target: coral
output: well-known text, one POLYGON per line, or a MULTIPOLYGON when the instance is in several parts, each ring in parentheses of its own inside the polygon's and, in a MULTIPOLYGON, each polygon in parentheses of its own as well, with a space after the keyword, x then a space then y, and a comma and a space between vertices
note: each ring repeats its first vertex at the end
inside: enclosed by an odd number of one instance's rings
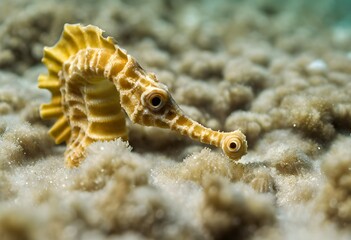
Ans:
POLYGON ((332 117, 331 112, 332 108, 331 104, 320 97, 308 97, 297 95, 292 95, 284 99, 281 105, 283 109, 289 109, 287 115, 286 124, 291 126, 308 136, 323 140, 331 139, 335 133, 335 130, 331 122, 332 117))
POLYGON ((1 120, 0 121, 0 136, 5 132, 7 127, 7 123, 5 121, 1 120))
POLYGON ((175 83, 176 82, 175 75, 173 72, 165 70, 159 69, 155 69, 155 72, 158 77, 159 81, 165 84, 168 88, 170 92, 173 92, 175 83))
POLYGON ((221 177, 229 180, 233 182, 237 182, 242 181, 249 184, 256 192, 275 192, 275 180, 268 166, 252 163, 233 163, 222 155, 207 148, 202 149, 200 148, 193 147, 187 151, 192 154, 183 154, 186 156, 182 162, 178 164, 173 164, 168 167, 161 169, 166 175, 178 180, 193 181, 203 185, 207 178, 215 176, 221 177))
POLYGON ((222 70, 226 62, 228 61, 226 55, 216 55, 212 53, 206 51, 198 52, 192 51, 184 55, 184 59, 181 60, 181 65, 179 66, 179 70, 187 74, 196 79, 205 79, 217 77, 217 78, 222 76, 222 70))
POLYGON ((279 174, 290 175, 294 175, 306 173, 310 171, 313 167, 313 162, 314 158, 318 153, 321 147, 312 140, 304 140, 301 136, 292 134, 291 131, 279 130, 277 131, 272 131, 271 133, 267 134, 264 140, 259 142, 256 146, 258 151, 264 154, 262 158, 269 162, 270 165, 276 169, 279 174), (265 147, 269 145, 271 147, 268 149, 265 147))
POLYGON ((0 71, 0 115, 5 118, 11 118, 15 117, 17 120, 17 116, 21 116, 23 120, 27 120, 31 123, 39 123, 38 118, 39 114, 38 102, 43 101, 43 99, 46 99, 46 95, 39 91, 35 85, 35 81, 31 81, 37 77, 37 73, 32 73, 32 76, 28 76, 30 71, 25 74, 25 76, 21 76, 5 71, 0 71))
POLYGON ((350 129, 351 127, 351 121, 350 123, 351 115, 351 104, 347 103, 338 103, 340 104, 335 104, 333 108, 334 123, 335 127, 343 129, 350 129))
POLYGON ((240 84, 253 87, 251 88, 256 92, 264 88, 269 78, 267 71, 263 68, 250 62, 250 61, 246 59, 242 59, 233 59, 227 62, 223 73, 225 80, 226 80, 232 83, 240 84))
POLYGON ((310 172, 304 171, 303 174, 297 175, 280 175, 275 178, 276 187, 277 191, 276 196, 278 200, 277 204, 281 205, 290 206, 290 207, 296 204, 305 204, 313 202, 320 191, 320 183, 321 179, 314 174, 310 174, 310 172))
POLYGON ((205 83, 202 81, 192 81, 192 79, 186 76, 182 76, 177 79, 175 92, 174 93, 174 98, 181 104, 188 105, 192 105, 197 107, 210 105, 213 100, 213 97, 216 93, 216 84, 211 84, 205 83), (196 91, 193 90, 196 89, 196 91))
POLYGON ((221 81, 218 85, 216 96, 213 101, 211 105, 211 110, 216 116, 222 120, 226 118, 230 113, 239 109, 246 109, 250 104, 254 98, 253 90, 251 87, 239 84, 233 84, 226 81, 221 81))
POLYGON ((166 69, 169 64, 170 60, 170 57, 168 53, 157 48, 157 47, 154 42, 149 39, 141 42, 135 49, 135 57, 139 59, 143 59, 143 64, 144 64, 149 67, 153 67, 162 69, 166 69))
POLYGON ((16 195, 16 192, 12 187, 11 181, 9 179, 3 171, 1 171, 1 166, 0 168, 0 201, 8 200, 12 198, 16 195))
POLYGON ((225 129, 229 131, 232 129, 239 129, 243 131, 247 137, 249 142, 253 143, 264 133, 272 129, 272 120, 270 116, 266 114, 263 114, 251 112, 237 111, 228 116, 225 122, 225 129))
POLYGON ((26 105, 26 106, 20 114, 23 121, 29 122, 31 124, 41 123, 43 122, 41 118, 40 119, 40 114, 39 110, 40 104, 36 102, 32 102, 26 105))
POLYGON ((15 14, 7 19, 0 29, 0 36, 1 40, 0 47, 0 68, 10 69, 17 72, 23 72, 30 66, 40 61, 41 56, 41 49, 43 45, 52 43, 55 37, 59 32, 65 21, 72 19, 74 19, 72 11, 64 6, 58 6, 53 8, 48 4, 44 4, 37 6, 23 7, 24 11, 19 14, 15 14), (35 11, 31 8, 35 7, 35 11), (45 18, 45 22, 41 20, 45 18))
POLYGON ((14 142, 1 140, 0 143, 1 146, 0 151, 0 167, 1 169, 10 167, 13 164, 19 164, 25 160, 23 152, 23 150, 19 145, 14 142))
POLYGON ((273 159, 271 159, 273 167, 279 172, 277 173, 286 174, 290 174, 294 175, 302 173, 303 171, 307 171, 312 167, 312 163, 310 158, 302 151, 298 149, 289 148, 283 145, 274 146, 279 150, 276 151, 277 155, 282 155, 282 157, 273 159))
POLYGON ((2 135, 0 142, 1 147, 0 150, 0 166, 3 167, 20 164, 24 163, 30 159, 38 158, 38 156, 44 156, 51 151, 51 147, 53 146, 53 142, 46 133, 47 129, 43 127, 39 126, 32 126, 27 123, 25 123, 18 126, 13 126, 6 130, 2 135))
POLYGON ((10 240, 21 239, 32 240, 36 239, 34 234, 32 230, 33 224, 31 219, 27 212, 28 211, 24 212, 22 209, 13 211, 12 209, 10 210, 4 209, 0 209, 0 234, 2 237, 2 239, 10 240))
POLYGON ((327 178, 327 183, 323 190, 318 208, 323 210, 328 218, 334 221, 339 225, 343 227, 347 227, 351 226, 351 173, 350 168, 351 164, 351 160, 350 156, 351 152, 349 147, 344 147, 351 145, 351 140, 349 137, 339 136, 331 147, 330 151, 325 155, 322 167, 322 169, 327 178))
POLYGON ((101 222, 102 228, 111 233, 118 233, 128 231, 135 231, 147 236, 155 238, 176 239, 179 237, 188 237, 194 235, 185 226, 181 226, 180 229, 174 229, 173 225, 175 224, 176 219, 171 219, 173 218, 165 200, 161 197, 155 188, 148 186, 129 185, 134 183, 131 183, 122 181, 115 184, 109 184, 105 192, 99 196, 101 197, 97 202, 97 208, 101 213, 101 222))
POLYGON ((268 192, 275 192, 275 188, 276 188, 273 176, 270 172, 269 168, 265 167, 259 167, 257 168, 250 168, 246 170, 246 174, 242 178, 244 182, 248 183, 255 191, 263 193, 268 192))
POLYGON ((12 110, 11 106, 9 104, 2 102, 0 102, 0 115, 4 115, 9 114, 12 110))
MULTIPOLYGON (((229 52, 233 55, 232 64, 240 59, 244 61, 243 63, 238 63, 245 67, 244 71, 247 73, 254 73, 254 72, 258 73, 260 72, 267 76, 268 72, 262 67, 268 67, 272 61, 277 57, 274 48, 268 43, 264 41, 260 42, 250 40, 246 39, 241 39, 233 43, 228 46, 229 52), (246 67, 250 67, 249 66, 253 67, 252 71, 246 67), (237 56, 242 56, 239 58, 235 57, 237 56), (257 65, 262 66, 257 68, 257 65)), ((229 77, 239 76, 239 74, 236 74, 229 69, 224 69, 227 73, 229 77)), ((270 82, 268 80, 265 84, 270 82)))
POLYGON ((240 184, 231 184, 223 179, 216 177, 209 177, 204 183, 204 199, 199 209, 202 222, 209 233, 216 239, 227 239, 234 235, 238 239, 247 239, 253 229, 258 229, 265 226, 271 226, 276 222, 275 213, 275 209, 272 198, 268 195, 260 195, 244 185, 240 184))
POLYGON ((350 63, 351 65, 351 59, 347 58, 348 57, 343 54, 333 53, 329 53, 327 58, 326 60, 329 67, 331 71, 337 72, 351 74, 350 63))
POLYGON ((88 191, 95 194, 93 202, 93 207, 97 210, 98 218, 94 225, 99 228, 112 234, 119 234, 127 232, 135 232, 147 237, 161 239, 196 238, 197 233, 191 232, 190 228, 185 224, 180 222, 180 220, 169 205, 169 200, 162 196, 157 188, 149 184, 149 168, 143 163, 146 161, 136 154, 130 152, 131 148, 124 142, 119 140, 102 143, 95 143, 90 145, 87 151, 87 158, 81 166, 77 174, 71 187, 76 190, 88 191))
POLYGON ((0 92, 0 115, 4 115, 9 113, 21 110, 25 105, 25 99, 22 97, 17 95, 14 89, 1 89, 0 92))
POLYGON ((138 157, 136 154, 130 153, 131 149, 126 142, 124 142, 119 139, 119 140, 107 142, 106 143, 98 142, 91 144, 87 150, 87 159, 86 163, 82 164, 80 172, 76 175, 71 187, 74 189, 80 189, 86 191, 96 191, 104 187, 112 178, 115 179, 120 178, 120 181, 125 181, 130 184, 137 185, 145 185, 147 182, 147 172, 145 166, 144 167, 140 164, 140 160, 137 161, 138 157), (99 161, 95 160, 97 154, 99 161), (123 158, 119 158, 116 156, 123 156, 123 158))
POLYGON ((247 145, 245 137, 239 130, 226 133, 211 130, 185 116, 174 101, 164 85, 158 82, 154 74, 146 73, 136 61, 136 60, 114 44, 111 37, 106 38, 102 37, 102 30, 94 26, 70 25, 66 24, 61 39, 54 47, 44 49, 43 61, 49 69, 49 75, 40 75, 38 79, 39 87, 49 89, 52 94, 52 101, 48 104, 42 104, 40 111, 41 117, 45 119, 52 118, 59 118, 48 133, 54 138, 56 143, 67 142, 68 146, 65 153, 66 165, 70 167, 78 166, 85 156, 85 149, 90 143, 100 140, 112 140, 120 137, 125 140, 128 138, 123 109, 132 122, 147 126, 154 126, 171 129, 198 141, 220 147, 231 158, 236 160, 246 153, 247 145))
POLYGON ((198 108, 202 109, 210 114, 214 115, 221 120, 225 118, 230 113, 235 110, 239 109, 244 108, 250 104, 253 99, 254 95, 250 87, 238 84, 232 84, 228 82, 223 81, 219 83, 206 83, 202 81, 193 81, 187 77, 182 77, 177 80, 174 96, 176 100, 182 104, 195 106, 198 108))
POLYGON ((234 164, 229 161, 229 159, 225 158, 219 154, 211 151, 210 149, 205 148, 198 153, 194 153, 184 159, 182 163, 176 166, 172 166, 169 170, 169 174, 178 179, 190 180, 197 182, 201 184, 207 177, 212 176, 219 176, 233 180, 237 180, 241 178, 244 170, 243 166, 240 164, 234 164))

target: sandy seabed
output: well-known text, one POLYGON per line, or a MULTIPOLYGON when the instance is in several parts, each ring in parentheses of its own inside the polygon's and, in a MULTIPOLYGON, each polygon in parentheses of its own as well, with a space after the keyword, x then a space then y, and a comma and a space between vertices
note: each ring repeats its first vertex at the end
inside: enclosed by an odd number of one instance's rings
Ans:
POLYGON ((351 22, 347 14, 351 8, 347 1, 321 0, 317 6, 305 1, 252 0, 248 1, 140 1, 49 1, 1 0, 0 7, 0 239, 66 239, 343 239, 351 239, 351 22), (40 63, 43 47, 52 45, 59 39, 64 23, 96 24, 117 40, 118 44, 134 56, 147 71, 155 72, 161 82, 165 83, 181 108, 196 121, 214 129, 230 131, 240 128, 247 136, 249 151, 239 162, 233 162, 216 149, 211 149, 169 131, 130 124, 129 144, 120 140, 94 143, 89 147, 85 161, 79 168, 67 169, 63 163, 64 145, 56 146, 47 133, 53 122, 40 120, 38 106, 49 101, 50 93, 37 89, 37 75, 48 71, 40 63))

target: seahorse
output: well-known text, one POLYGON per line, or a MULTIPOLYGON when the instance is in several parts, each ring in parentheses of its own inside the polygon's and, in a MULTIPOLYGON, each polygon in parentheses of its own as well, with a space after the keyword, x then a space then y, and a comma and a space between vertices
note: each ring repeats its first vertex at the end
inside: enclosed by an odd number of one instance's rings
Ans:
POLYGON ((45 47, 42 61, 48 69, 48 74, 41 74, 38 78, 38 86, 50 91, 52 95, 51 102, 40 106, 40 115, 42 119, 58 118, 49 132, 57 144, 67 142, 67 147, 65 153, 65 164, 69 167, 77 167, 85 158, 87 146, 96 141, 107 141, 119 138, 128 141, 128 130, 126 124, 126 114, 132 122, 146 126, 152 126, 170 129, 200 142, 220 147, 229 158, 236 160, 247 152, 247 144, 245 135, 239 130, 231 132, 223 132, 211 130, 186 116, 175 102, 165 85, 159 82, 155 74, 146 72, 133 57, 117 45, 112 37, 104 37, 102 30, 93 25, 83 26, 79 24, 65 24, 63 32, 58 42, 52 47, 45 47))

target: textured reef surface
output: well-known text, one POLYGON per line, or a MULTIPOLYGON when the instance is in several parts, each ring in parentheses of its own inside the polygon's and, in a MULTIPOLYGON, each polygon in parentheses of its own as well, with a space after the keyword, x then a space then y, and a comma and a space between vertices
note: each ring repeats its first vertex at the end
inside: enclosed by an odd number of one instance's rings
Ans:
POLYGON ((126 0, 82 1, 0 0, 0 238, 5 240, 26 239, 30 240, 59 239, 243 239, 351 239, 351 36, 350 1, 320 0, 317 5, 312 1, 247 0, 191 1, 148 1, 126 0), (65 23, 93 24, 105 30, 107 35, 111 36, 149 72, 154 72, 160 81, 166 85, 176 101, 189 117, 214 130, 232 131, 239 128, 248 137, 248 153, 237 162, 229 159, 220 150, 203 145, 170 131, 127 123, 130 130, 128 143, 119 139, 108 142, 96 142, 88 147, 85 159, 78 168, 69 169, 64 166, 65 145, 55 145, 47 132, 54 122, 40 119, 39 104, 50 102, 50 92, 36 88, 38 75, 48 70, 40 63, 44 46, 52 46, 58 39, 65 23))

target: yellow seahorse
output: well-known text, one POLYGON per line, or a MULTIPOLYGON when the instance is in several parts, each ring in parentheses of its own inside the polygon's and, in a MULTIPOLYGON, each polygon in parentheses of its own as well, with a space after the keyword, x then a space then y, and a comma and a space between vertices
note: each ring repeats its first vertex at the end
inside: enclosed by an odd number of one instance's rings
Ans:
POLYGON ((154 126, 174 130, 195 140, 222 148, 225 154, 232 159, 236 160, 246 153, 247 149, 246 136, 239 130, 227 133, 212 130, 203 126, 184 115, 167 90, 166 86, 158 81, 155 75, 147 72, 139 65, 135 59, 116 45, 111 37, 106 38, 102 36, 103 31, 97 27, 90 25, 84 27, 78 24, 65 24, 61 38, 54 47, 44 47, 44 56, 42 60, 48 69, 48 74, 39 76, 38 80, 40 88, 48 89, 52 94, 52 99, 50 103, 41 105, 40 114, 43 119, 58 118, 56 122, 52 127, 49 132, 57 144, 65 141, 68 145, 65 154, 65 162, 68 167, 78 166, 85 156, 85 150, 88 145, 96 141, 112 140, 120 137, 124 140, 128 140, 128 133, 125 121, 125 112, 132 122, 147 126, 154 126))

